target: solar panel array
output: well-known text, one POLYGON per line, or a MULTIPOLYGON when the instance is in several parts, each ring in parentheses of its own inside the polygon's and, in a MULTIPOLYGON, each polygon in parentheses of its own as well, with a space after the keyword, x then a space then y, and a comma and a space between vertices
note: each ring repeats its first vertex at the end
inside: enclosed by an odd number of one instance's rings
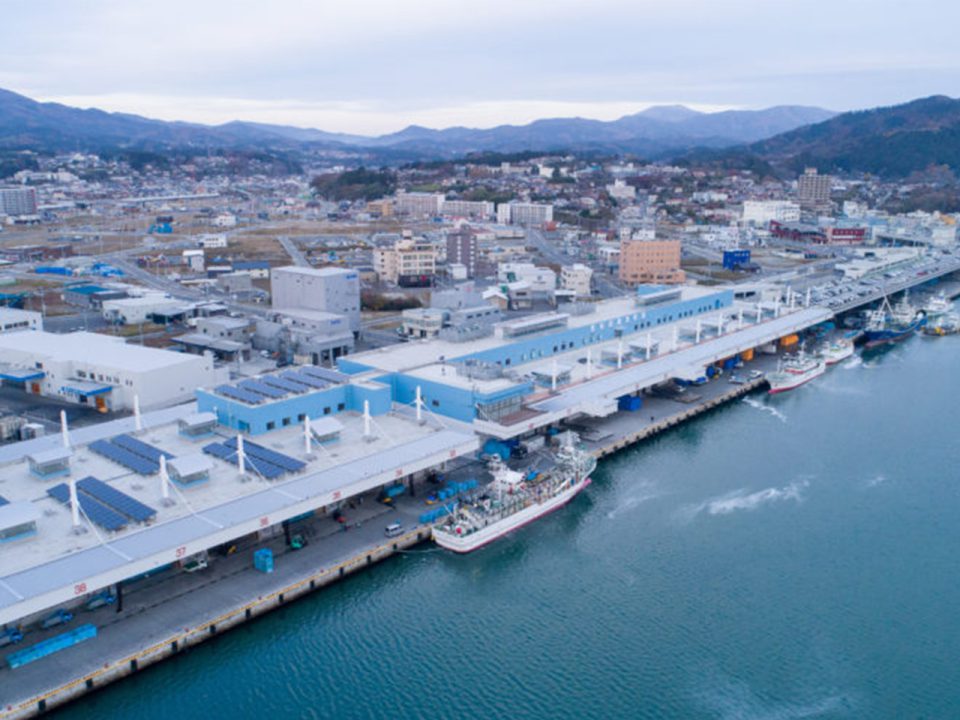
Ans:
MULTIPOLYGON (((123 529, 129 523, 125 517, 92 497, 78 492, 77 497, 80 508, 91 521, 109 531, 117 531, 123 529)), ((47 494, 64 504, 69 505, 70 501, 70 493, 67 485, 63 483, 47 489, 47 494)))
POLYGON ((301 394, 309 391, 329 388, 334 382, 330 376, 336 372, 310 366, 304 366, 293 370, 288 370, 278 375, 265 375, 255 379, 244 379, 232 385, 225 384, 216 387, 215 392, 225 397, 252 405, 258 405, 268 401, 284 398, 291 394, 301 394))
MULTIPOLYGON (((286 472, 283 468, 264 459, 250 454, 245 443, 245 465, 265 479, 272 480, 281 476, 286 472)), ((222 443, 211 443, 203 448, 203 452, 235 465, 238 465, 238 454, 235 447, 231 448, 222 443)))
MULTIPOLYGON (((281 453, 269 449, 250 441, 244 441, 244 448, 245 454, 264 460, 289 472, 300 472, 306 465, 306 463, 281 453)), ((237 442, 236 438, 232 438, 223 443, 228 447, 235 450, 237 446, 237 442)))
POLYGON ((305 373, 289 371, 282 374, 283 378, 302 385, 312 389, 323 389, 329 386, 328 382, 305 373))
POLYGON ((261 379, 264 384, 283 390, 289 393, 298 394, 305 392, 308 388, 302 384, 298 384, 282 377, 278 376, 264 376, 261 379))
POLYGON ((137 522, 145 522, 156 516, 157 511, 132 497, 92 476, 89 476, 77 482, 78 489, 113 509, 137 522))
POLYGON ((133 471, 143 475, 149 475, 157 473, 161 456, 169 460, 174 458, 174 455, 128 435, 123 434, 107 440, 99 440, 89 444, 91 450, 133 471))
POLYGON ((139 474, 146 475, 156 474, 159 470, 159 463, 141 456, 119 445, 103 440, 97 440, 89 445, 89 449, 139 474))
POLYGON ((159 465, 161 455, 168 460, 172 460, 175 456, 168 452, 159 449, 147 443, 141 441, 129 435, 124 434, 112 438, 110 442, 144 458, 155 462, 159 465))
POLYGON ((244 380, 238 383, 238 386, 243 389, 265 397, 269 399, 276 399, 285 397, 287 392, 255 380, 244 380))
POLYGON ((262 402, 262 398, 254 393, 229 385, 220 385, 214 390, 225 397, 244 402, 248 404, 257 405, 262 402))

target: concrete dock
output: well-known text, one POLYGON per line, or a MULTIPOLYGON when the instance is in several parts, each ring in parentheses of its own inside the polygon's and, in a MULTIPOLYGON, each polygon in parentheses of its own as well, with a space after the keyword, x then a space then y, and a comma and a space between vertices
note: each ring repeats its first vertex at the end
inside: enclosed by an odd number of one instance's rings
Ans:
MULTIPOLYGON (((290 550, 282 534, 267 542, 241 546, 225 557, 215 556, 209 567, 196 573, 175 572, 130 583, 124 587, 122 613, 114 605, 78 613, 77 621, 96 625, 98 637, 15 670, 0 667, 0 720, 11 720, 36 716, 216 636, 227 630, 430 539, 430 527, 417 522, 431 485, 424 482, 415 487, 416 496, 403 495, 394 507, 386 507, 369 495, 345 510, 348 530, 328 517, 311 519, 291 528, 292 533, 303 535, 309 543, 298 551, 290 550), (269 546, 276 556, 275 571, 269 575, 252 568, 252 549, 269 546), (397 519, 407 532, 395 538, 385 538, 384 527, 397 519)), ((574 424, 587 448, 599 458, 614 453, 757 389, 766 382, 761 378, 734 385, 726 374, 706 384, 688 389, 698 397, 690 403, 663 397, 645 397, 642 409, 574 424)), ((743 375, 750 370, 772 370, 777 358, 760 355, 737 373, 743 375)), ((461 475, 483 470, 479 462, 459 468, 461 475)), ((25 646, 43 638, 32 633, 25 646)))

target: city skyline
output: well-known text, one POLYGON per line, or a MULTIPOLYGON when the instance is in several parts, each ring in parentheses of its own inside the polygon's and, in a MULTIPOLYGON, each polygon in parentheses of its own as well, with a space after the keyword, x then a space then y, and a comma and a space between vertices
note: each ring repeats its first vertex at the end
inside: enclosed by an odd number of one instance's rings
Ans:
POLYGON ((840 111, 892 104, 931 94, 953 94, 960 85, 960 59, 949 35, 960 10, 927 0, 912 5, 909 12, 892 4, 807 2, 802 11, 748 0, 719 6, 694 0, 668 4, 606 0, 587 7, 575 2, 511 4, 494 0, 477 5, 429 0, 401 6, 373 0, 335 7, 296 0, 271 5, 213 2, 195 6, 179 0, 160 7, 132 8, 114 0, 75 5, 57 0, 9 9, 0 36, 0 86, 43 100, 165 119, 215 124, 238 119, 362 134, 389 133, 410 125, 487 127, 525 123, 538 118, 580 116, 608 121, 656 105, 680 103, 699 110, 755 109, 777 105, 812 105, 840 111))

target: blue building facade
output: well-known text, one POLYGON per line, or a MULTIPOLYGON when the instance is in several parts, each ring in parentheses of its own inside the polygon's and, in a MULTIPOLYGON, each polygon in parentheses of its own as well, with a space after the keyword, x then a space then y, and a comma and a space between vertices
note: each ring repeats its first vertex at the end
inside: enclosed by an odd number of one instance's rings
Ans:
MULTIPOLYGON (((472 353, 446 358, 452 364, 468 360, 498 365, 505 368, 536 361, 573 350, 645 333, 667 323, 719 311, 732 306, 734 299, 733 290, 721 290, 697 298, 640 306, 621 316, 601 320, 587 325, 544 332, 525 339, 506 340, 498 346, 472 353)), ((408 405, 413 403, 418 385, 426 407, 432 412, 466 422, 484 416, 484 408, 509 405, 511 400, 518 400, 534 391, 533 383, 524 382, 495 393, 481 393, 456 384, 423 379, 404 373, 386 373, 376 377, 376 382, 389 386, 393 402, 408 405)), ((354 358, 339 358, 337 367, 344 373, 354 375, 376 369, 354 358)), ((638 296, 648 295, 664 291, 662 286, 640 286, 638 296)))
POLYGON ((314 419, 346 411, 363 412, 364 401, 368 401, 371 415, 383 415, 391 410, 391 387, 374 381, 354 384, 343 384, 299 395, 294 395, 258 405, 251 405, 202 389, 196 392, 198 411, 215 413, 220 424, 251 435, 257 435, 277 429, 302 423, 305 417, 314 419))

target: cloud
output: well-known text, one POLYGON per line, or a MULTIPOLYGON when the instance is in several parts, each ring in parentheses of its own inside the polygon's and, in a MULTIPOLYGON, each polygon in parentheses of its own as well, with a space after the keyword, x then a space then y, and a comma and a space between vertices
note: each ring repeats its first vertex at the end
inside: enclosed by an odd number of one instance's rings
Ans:
POLYGON ((716 107, 762 107, 780 103, 813 104, 839 109, 896 102, 960 85, 960 51, 952 36, 960 16, 960 5, 934 0, 916 0, 908 6, 888 0, 809 0, 801 13, 791 4, 765 1, 649 0, 523 0, 352 0, 346 3, 318 0, 168 0, 162 3, 136 3, 125 0, 38 0, 7 4, 0 30, 0 86, 38 97, 113 103, 106 106, 152 115, 176 111, 185 120, 270 119, 337 130, 393 131, 406 124, 485 126, 565 113, 606 118, 654 103, 681 102, 716 107))

